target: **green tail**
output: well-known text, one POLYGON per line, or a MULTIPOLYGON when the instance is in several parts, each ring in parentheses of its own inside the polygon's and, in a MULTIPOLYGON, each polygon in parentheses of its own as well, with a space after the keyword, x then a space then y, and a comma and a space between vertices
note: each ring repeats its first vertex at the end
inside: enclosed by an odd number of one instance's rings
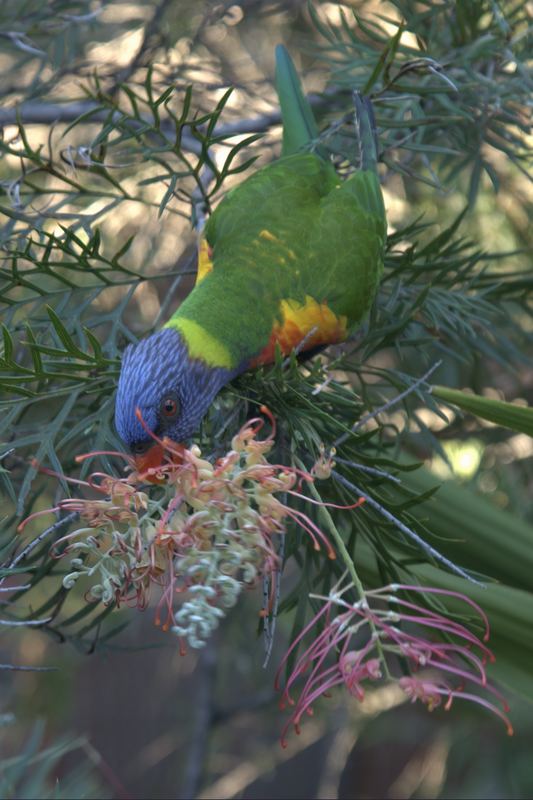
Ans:
POLYGON ((293 154, 303 150, 311 142, 318 138, 319 132, 310 106, 303 92, 302 87, 291 57, 283 45, 277 45, 276 50, 276 88, 279 99, 283 124, 283 133, 282 156, 293 154))
POLYGON ((360 168, 363 170, 370 170, 377 173, 378 148, 377 135, 375 120, 372 105, 369 98, 362 95, 358 92, 354 90, 353 95, 355 110, 355 122, 358 133, 360 152, 360 168))
MULTIPOLYGON (((283 45, 277 45, 276 50, 276 70, 275 81, 282 115, 283 127, 282 155, 285 156, 297 153, 307 149, 310 143, 318 139, 319 131, 311 107, 304 94, 301 83, 289 53, 283 45)), ((361 161, 360 166, 363 171, 368 170, 377 172, 378 149, 376 127, 371 100, 358 92, 354 92, 355 116, 359 139, 361 161)), ((319 146, 314 152, 324 157, 326 155, 319 146)))

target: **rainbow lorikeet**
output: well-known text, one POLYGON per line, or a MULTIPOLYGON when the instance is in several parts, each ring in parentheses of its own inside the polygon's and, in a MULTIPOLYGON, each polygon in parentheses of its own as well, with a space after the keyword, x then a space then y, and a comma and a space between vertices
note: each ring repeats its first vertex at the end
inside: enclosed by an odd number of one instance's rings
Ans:
POLYGON ((344 340, 362 322, 374 299, 383 267, 386 218, 378 176, 375 136, 370 101, 355 97, 362 167, 343 182, 321 149, 305 152, 319 137, 315 121, 288 52, 280 45, 276 52, 276 83, 283 120, 282 158, 256 172, 227 194, 207 222, 199 248, 198 276, 195 287, 161 330, 125 350, 118 388, 115 417, 118 433, 138 459, 153 442, 147 429, 181 443, 196 431, 216 394, 230 379, 252 367, 273 361, 276 345, 286 354, 304 341, 304 350, 344 340), (145 426, 135 413, 139 408, 145 426))

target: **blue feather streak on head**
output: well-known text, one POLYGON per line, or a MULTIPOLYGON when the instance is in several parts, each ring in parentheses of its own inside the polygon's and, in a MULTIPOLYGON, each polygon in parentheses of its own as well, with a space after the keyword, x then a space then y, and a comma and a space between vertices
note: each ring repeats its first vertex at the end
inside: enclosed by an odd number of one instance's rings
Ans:
POLYGON ((223 385, 231 379, 234 373, 222 368, 211 367, 199 359, 190 359, 186 345, 181 336, 175 329, 166 328, 146 338, 134 346, 130 345, 124 353, 118 387, 115 414, 115 423, 119 435, 130 449, 151 443, 152 439, 135 415, 138 407, 146 426, 159 437, 166 436, 177 442, 182 442, 192 436, 198 428, 213 399, 223 385), (180 411, 176 419, 170 422, 162 418, 160 411, 162 402, 172 392, 179 398, 180 411))

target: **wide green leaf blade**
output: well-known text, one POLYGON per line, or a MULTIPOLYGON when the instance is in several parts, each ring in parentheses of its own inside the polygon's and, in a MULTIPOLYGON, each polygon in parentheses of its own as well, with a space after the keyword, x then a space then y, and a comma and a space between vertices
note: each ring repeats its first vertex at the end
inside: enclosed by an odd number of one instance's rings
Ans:
MULTIPOLYGON (((432 542, 443 554, 462 566, 517 588, 533 589, 533 526, 515 514, 497 507, 488 497, 477 494, 471 489, 450 480, 444 482, 430 498, 412 509, 413 516, 421 521, 434 535, 432 542)), ((421 496, 440 482, 429 470, 423 468, 402 474, 402 484, 421 496)))
POLYGON ((515 404, 487 398, 441 386, 435 386, 431 389, 433 395, 468 412, 499 425, 533 436, 533 408, 526 406, 519 406, 515 404))

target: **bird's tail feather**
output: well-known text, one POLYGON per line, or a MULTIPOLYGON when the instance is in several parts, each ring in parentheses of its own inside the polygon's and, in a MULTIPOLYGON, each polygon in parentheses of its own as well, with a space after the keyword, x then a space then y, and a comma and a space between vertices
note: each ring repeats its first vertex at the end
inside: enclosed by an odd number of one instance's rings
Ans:
POLYGON ((369 98, 354 90, 353 95, 355 110, 355 122, 358 135, 360 151, 360 168, 363 170, 369 170, 377 172, 378 149, 377 131, 372 104, 369 98))
POLYGON ((318 130, 312 110, 303 92, 300 80, 291 57, 283 45, 277 45, 276 50, 276 71, 275 82, 281 110, 283 125, 283 136, 282 155, 289 155, 300 151, 318 138, 318 130))

